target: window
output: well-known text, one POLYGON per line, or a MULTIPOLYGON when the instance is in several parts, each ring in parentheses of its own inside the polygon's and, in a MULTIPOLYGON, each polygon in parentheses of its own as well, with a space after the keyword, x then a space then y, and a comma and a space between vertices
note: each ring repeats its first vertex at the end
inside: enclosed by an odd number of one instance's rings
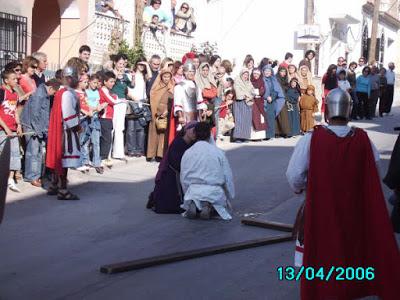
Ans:
POLYGON ((27 19, 26 17, 14 15, 2 12, 0 12, 0 72, 7 63, 13 60, 20 60, 24 58, 26 54, 27 48, 27 19))

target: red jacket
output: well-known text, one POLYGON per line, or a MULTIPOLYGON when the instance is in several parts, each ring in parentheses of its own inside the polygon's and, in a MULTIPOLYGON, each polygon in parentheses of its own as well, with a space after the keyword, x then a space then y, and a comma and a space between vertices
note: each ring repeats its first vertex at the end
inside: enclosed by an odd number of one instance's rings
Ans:
POLYGON ((102 103, 106 103, 108 104, 100 114, 99 113, 100 118, 111 119, 113 119, 114 110, 113 106, 118 103, 118 99, 117 95, 113 94, 110 90, 105 87, 103 87, 99 90, 100 98, 100 105, 104 104, 102 103))

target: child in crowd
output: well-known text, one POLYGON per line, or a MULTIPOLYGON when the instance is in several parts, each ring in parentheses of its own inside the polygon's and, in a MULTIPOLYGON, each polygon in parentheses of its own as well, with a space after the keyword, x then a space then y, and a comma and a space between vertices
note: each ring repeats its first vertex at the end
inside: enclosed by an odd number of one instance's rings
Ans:
POLYGON ((313 85, 309 85, 306 90, 305 94, 301 96, 300 100, 300 104, 301 130, 303 133, 307 132, 313 128, 315 124, 315 119, 314 114, 319 111, 318 110, 318 101, 315 96, 315 88, 313 85))
POLYGON ((157 15, 153 15, 152 18, 150 25, 149 23, 150 31, 153 32, 155 34, 157 30, 162 31, 160 32, 164 33, 166 29, 166 27, 159 23, 159 16, 157 15))
POLYGON ((76 169, 82 172, 86 172, 89 171, 88 162, 88 152, 83 149, 83 145, 85 141, 86 137, 88 133, 88 121, 92 115, 92 113, 87 103, 87 97, 85 91, 88 85, 88 75, 84 74, 79 78, 79 83, 75 91, 77 95, 79 100, 80 114, 80 124, 82 131, 80 135, 81 157, 81 166, 76 169))
POLYGON ((349 94, 351 90, 351 86, 349 82, 346 78, 346 72, 343 68, 343 70, 339 71, 338 76, 338 87, 342 89, 342 90, 348 92, 349 94))
POLYGON ((18 95, 14 89, 17 85, 17 74, 13 71, 9 70, 2 73, 3 86, 0 89, 0 152, 3 149, 7 138, 10 138, 10 173, 8 181, 8 188, 15 192, 20 192, 20 189, 17 187, 14 179, 15 173, 21 171, 21 160, 19 140, 18 135, 22 135, 22 129, 17 112, 18 103, 19 99, 18 95))
POLYGON ((299 103, 301 96, 301 89, 298 83, 298 82, 297 78, 292 78, 290 81, 288 90, 287 91, 287 103, 289 122, 291 130, 291 136, 295 136, 300 134, 301 130, 300 129, 300 118, 299 103))
POLYGON ((231 131, 234 127, 235 126, 233 117, 232 112, 230 108, 232 105, 235 99, 235 93, 233 89, 229 89, 223 94, 222 98, 222 101, 220 105, 219 114, 219 123, 218 121, 220 137, 218 138, 222 139, 222 135, 224 135, 231 131))
POLYGON ((89 85, 85 92, 85 100, 83 104, 83 111, 81 105, 81 111, 84 116, 84 118, 81 123, 83 131, 80 138, 81 146, 81 156, 82 164, 81 171, 87 171, 90 165, 94 167, 97 173, 103 174, 103 167, 101 166, 100 149, 100 133, 101 127, 98 115, 98 112, 102 110, 107 104, 100 105, 100 95, 98 89, 99 76, 95 74, 90 77, 88 85, 89 85), (92 163, 90 163, 90 154, 89 147, 91 143, 93 152, 92 159, 92 163), (84 115, 86 111, 88 114, 84 115))
POLYGON ((109 168, 113 167, 110 158, 110 154, 112 142, 113 122, 114 110, 113 106, 121 102, 118 99, 117 95, 113 94, 111 91, 115 84, 116 80, 116 75, 112 72, 108 71, 103 74, 103 87, 99 90, 100 98, 100 104, 103 108, 100 114, 101 135, 100 140, 100 155, 103 165, 109 168))

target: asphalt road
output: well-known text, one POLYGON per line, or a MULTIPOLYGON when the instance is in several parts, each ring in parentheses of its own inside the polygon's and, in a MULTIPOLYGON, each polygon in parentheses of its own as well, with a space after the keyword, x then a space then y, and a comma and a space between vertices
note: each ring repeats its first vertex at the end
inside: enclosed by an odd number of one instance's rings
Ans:
MULTIPOLYGON (((264 219, 292 223, 302 198, 291 193, 285 177, 285 172, 292 150, 299 138, 291 138, 257 143, 235 144, 222 143, 221 147, 226 150, 234 173, 237 195, 234 203, 234 219, 229 222, 218 220, 205 221, 185 219, 178 215, 157 215, 145 209, 148 193, 152 190, 157 164, 147 162, 143 159, 132 159, 126 164, 120 163, 102 176, 92 172, 88 175, 71 172, 70 177, 72 188, 83 200, 75 202, 63 202, 45 195, 43 190, 23 185, 21 195, 9 192, 4 222, 0 228, 0 299, 221 299, 299 299, 299 284, 295 282, 278 281, 276 270, 278 266, 293 265, 294 243, 289 242, 196 259, 115 275, 106 275, 98 272, 101 265, 197 248, 272 236, 282 233, 276 231, 240 225, 240 217, 248 214, 264 219)), ((396 107, 392 116, 354 124, 368 130, 369 135, 381 153, 381 174, 385 173, 396 136, 392 127, 399 124, 400 108, 396 107)), ((385 194, 389 196, 389 192, 385 187, 385 194)))

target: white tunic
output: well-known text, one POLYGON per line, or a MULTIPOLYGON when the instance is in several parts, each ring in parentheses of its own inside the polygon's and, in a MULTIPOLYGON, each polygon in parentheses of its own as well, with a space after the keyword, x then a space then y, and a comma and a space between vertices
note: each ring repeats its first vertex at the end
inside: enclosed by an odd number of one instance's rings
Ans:
POLYGON ((62 112, 64 135, 63 155, 62 160, 62 164, 63 168, 75 168, 80 167, 81 163, 80 162, 80 146, 79 135, 76 131, 71 129, 79 125, 79 102, 78 98, 76 94, 72 89, 68 88, 69 89, 62 94, 62 112))
POLYGON ((183 113, 187 123, 194 120, 190 117, 199 110, 203 110, 207 109, 207 105, 205 103, 203 99, 201 89, 193 81, 189 80, 183 80, 180 84, 176 85, 174 89, 174 115, 176 116, 179 111, 183 112, 183 113), (194 91, 193 95, 188 94, 189 89, 194 91), (191 96, 192 96, 196 100, 191 100, 191 96), (195 102, 193 106, 192 101, 195 102))
POLYGON ((204 141, 198 141, 189 149, 185 153, 181 162, 181 173, 180 177, 184 195, 184 202, 181 207, 187 211, 190 201, 194 201, 198 209, 202 208, 202 202, 209 202, 224 220, 229 220, 232 218, 227 209, 230 200, 234 199, 235 193, 232 172, 228 160, 225 155, 225 153, 214 145, 204 141))
MULTIPOLYGON (((307 181, 307 173, 309 168, 310 158, 310 149, 312 134, 312 132, 308 132, 300 139, 295 147, 294 151, 291 158, 287 169, 286 176, 290 185, 294 192, 299 192, 306 189, 307 181)), ((345 137, 349 132, 351 128, 350 126, 328 126, 328 128, 334 132, 337 136, 341 137, 345 137)), ((376 162, 380 161, 379 160, 379 153, 371 140, 371 145, 376 162)))

